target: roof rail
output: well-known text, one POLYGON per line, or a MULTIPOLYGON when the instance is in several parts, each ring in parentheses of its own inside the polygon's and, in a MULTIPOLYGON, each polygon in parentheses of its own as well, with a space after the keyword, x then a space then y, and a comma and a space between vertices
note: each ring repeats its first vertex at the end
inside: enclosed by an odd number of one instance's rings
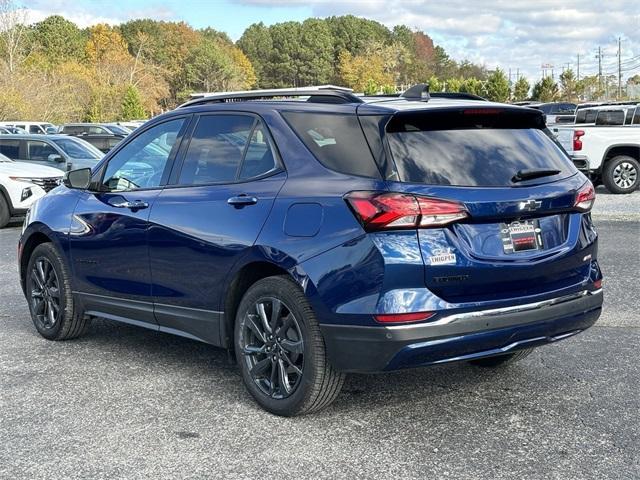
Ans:
POLYGON ((210 93, 196 93, 191 95, 192 99, 181 105, 179 108, 201 104, 216 102, 231 102, 266 99, 271 99, 283 97, 310 97, 307 101, 311 102, 326 103, 363 103, 363 100, 354 94, 352 89, 330 85, 323 85, 319 86, 315 86, 292 88, 270 89, 226 92, 210 93))

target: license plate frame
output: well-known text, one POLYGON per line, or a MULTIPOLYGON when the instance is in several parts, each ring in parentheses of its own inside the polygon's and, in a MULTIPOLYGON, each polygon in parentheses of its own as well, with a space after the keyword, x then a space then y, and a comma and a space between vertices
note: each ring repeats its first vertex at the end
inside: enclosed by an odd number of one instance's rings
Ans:
POLYGON ((501 223, 500 228, 503 250, 505 254, 511 254, 534 251, 543 249, 543 243, 542 230, 537 219, 531 220, 519 220, 509 223, 501 223))

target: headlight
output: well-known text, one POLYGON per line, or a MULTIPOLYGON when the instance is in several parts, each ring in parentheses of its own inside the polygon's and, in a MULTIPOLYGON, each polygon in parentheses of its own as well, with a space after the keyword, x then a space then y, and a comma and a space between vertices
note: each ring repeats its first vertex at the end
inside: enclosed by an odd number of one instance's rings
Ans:
POLYGON ((9 178, 12 180, 20 182, 35 183, 35 181, 36 179, 29 177, 16 177, 10 176, 9 178))

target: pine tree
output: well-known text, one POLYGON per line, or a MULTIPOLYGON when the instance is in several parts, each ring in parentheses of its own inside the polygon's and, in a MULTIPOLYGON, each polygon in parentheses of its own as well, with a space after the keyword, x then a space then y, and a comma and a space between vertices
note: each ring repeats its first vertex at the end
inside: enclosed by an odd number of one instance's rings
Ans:
POLYGON ((132 84, 128 85, 123 98, 122 105, 122 111, 121 116, 122 120, 133 120, 146 118, 140 95, 138 89, 132 84))

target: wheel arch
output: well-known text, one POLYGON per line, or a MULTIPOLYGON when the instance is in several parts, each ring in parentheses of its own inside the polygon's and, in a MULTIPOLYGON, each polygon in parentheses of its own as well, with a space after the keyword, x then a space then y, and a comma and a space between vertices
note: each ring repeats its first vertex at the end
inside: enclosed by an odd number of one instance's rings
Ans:
MULTIPOLYGON (((42 223, 37 222, 29 225, 25 231, 21 236, 20 241, 20 248, 18 260, 21 286, 24 292, 26 270, 29 259, 33 251, 39 245, 43 243, 51 243, 62 253, 64 252, 64 248, 59 242, 54 232, 42 223)), ((66 261, 68 260, 63 253, 62 258, 66 261)))
POLYGON ((294 259, 281 252, 275 252, 270 249, 258 249, 234 269, 230 274, 227 288, 222 300, 223 313, 220 325, 220 339, 222 347, 233 349, 233 335, 236 315, 239 304, 246 291, 259 280, 272 276, 287 275, 299 285, 306 294, 309 286, 309 279, 297 264, 294 259))
POLYGON ((606 164, 610 161, 617 156, 622 155, 626 155, 640 161, 640 145, 636 144, 617 144, 609 147, 606 151, 603 157, 603 161, 599 169, 603 173, 606 164))

